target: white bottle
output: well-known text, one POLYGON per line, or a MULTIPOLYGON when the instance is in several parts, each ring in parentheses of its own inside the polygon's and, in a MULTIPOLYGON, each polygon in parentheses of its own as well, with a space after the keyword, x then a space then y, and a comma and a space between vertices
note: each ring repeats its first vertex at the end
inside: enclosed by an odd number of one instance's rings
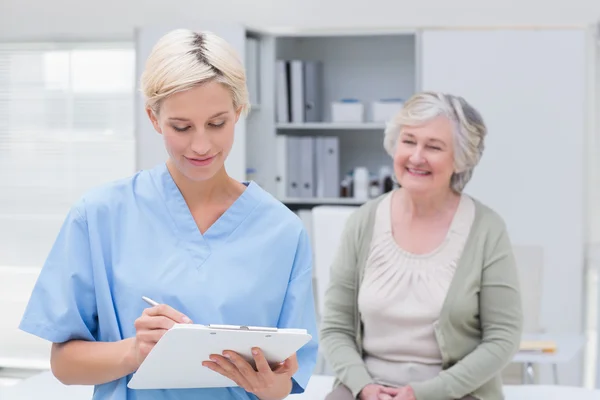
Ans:
POLYGON ((369 189, 370 183, 369 172, 366 167, 357 167, 354 169, 353 180, 353 186, 354 198, 361 201, 367 201, 369 198, 369 189))

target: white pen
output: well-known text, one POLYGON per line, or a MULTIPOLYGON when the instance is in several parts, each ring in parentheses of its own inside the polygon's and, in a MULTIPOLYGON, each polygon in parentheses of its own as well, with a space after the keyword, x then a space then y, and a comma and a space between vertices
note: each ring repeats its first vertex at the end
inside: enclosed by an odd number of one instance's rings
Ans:
MULTIPOLYGON (((147 303, 152 306, 158 306, 159 304, 159 303, 145 296, 142 296, 142 299, 147 303)), ((184 315, 182 321, 182 322, 186 324, 191 323, 191 321, 188 317, 184 315)))
POLYGON ((142 299, 147 303, 152 306, 158 306, 159 304, 159 303, 145 296, 142 296, 142 299))

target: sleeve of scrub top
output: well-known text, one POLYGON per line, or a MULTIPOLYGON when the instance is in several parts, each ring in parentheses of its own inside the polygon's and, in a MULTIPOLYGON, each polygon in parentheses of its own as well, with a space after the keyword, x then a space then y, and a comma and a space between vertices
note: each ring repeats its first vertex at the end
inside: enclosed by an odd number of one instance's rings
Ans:
POLYGON ((318 344, 315 309, 312 285, 312 252, 309 239, 306 231, 302 230, 296 252, 292 273, 283 305, 279 323, 279 328, 291 328, 306 329, 313 338, 297 352, 298 370, 293 378, 292 394, 303 393, 316 364, 318 349, 318 344))
POLYGON ((55 343, 60 343, 75 339, 94 341, 97 328, 97 316, 89 236, 83 208, 80 206, 71 208, 62 226, 41 271, 33 290, 19 328, 24 331, 55 343))

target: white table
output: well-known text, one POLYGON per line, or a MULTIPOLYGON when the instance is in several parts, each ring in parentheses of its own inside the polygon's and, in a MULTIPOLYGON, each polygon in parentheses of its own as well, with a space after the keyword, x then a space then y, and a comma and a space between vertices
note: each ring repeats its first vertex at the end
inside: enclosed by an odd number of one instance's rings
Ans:
POLYGON ((538 364, 551 364, 553 368, 554 379, 554 383, 558 385, 558 364, 570 362, 583 349, 585 342, 585 338, 583 335, 551 334, 539 334, 535 335, 524 335, 523 339, 528 340, 551 340, 557 343, 557 351, 552 353, 532 352, 520 352, 515 355, 512 362, 524 364, 523 373, 523 382, 529 384, 535 383, 535 379, 533 365, 538 364))
POLYGON ((50 371, 46 371, 25 380, 15 385, 0 388, 0 400, 38 400, 88 400, 92 398, 93 390, 93 386, 67 386, 62 384, 54 377, 50 371))
MULTIPOLYGON (((66 386, 62 384, 52 375, 49 370, 40 374, 24 380, 14 386, 0 387, 0 400, 34 400, 38 399, 51 400, 88 400, 92 398, 93 386, 66 386)), ((533 364, 553 364, 555 377, 555 383, 558 383, 557 364, 570 362, 582 349, 586 340, 583 335, 574 335, 540 334, 542 335, 524 335, 525 340, 554 340, 557 344, 557 351, 553 353, 520 352, 515 355, 513 362, 524 364, 524 382, 534 383, 533 364)), ((557 386, 531 385, 521 385, 517 386, 506 386, 506 400, 519 400, 542 399, 546 400, 572 398, 579 400, 595 399, 600 400, 600 392, 586 390, 579 388, 557 386)), ((304 394, 290 396, 290 400, 322 400, 332 388, 333 377, 314 375, 304 394)))
MULTIPOLYGON (((93 387, 81 386, 64 386, 54 378, 49 371, 25 380, 18 385, 0 388, 0 399, 5 400, 88 400, 92 398, 93 387)), ((504 391, 506 400, 564 400, 568 399, 581 400, 600 400, 600 391, 574 387, 550 385, 506 385, 504 391)), ((332 388, 333 377, 316 375, 312 377, 305 394, 289 396, 289 400, 323 400, 332 388)))
POLYGON ((590 390, 578 387, 550 385, 516 385, 514 386, 508 385, 504 387, 505 400, 561 400, 600 400, 600 390, 590 390))
MULTIPOLYGON (((14 386, 0 387, 0 400, 88 400, 92 398, 93 392, 93 386, 66 386, 61 383, 54 377, 50 371, 46 371, 32 377, 24 380, 14 386)), ((305 392, 300 395, 290 395, 289 400, 314 400, 323 399, 330 391, 332 387, 334 378, 327 376, 313 376, 305 392)))

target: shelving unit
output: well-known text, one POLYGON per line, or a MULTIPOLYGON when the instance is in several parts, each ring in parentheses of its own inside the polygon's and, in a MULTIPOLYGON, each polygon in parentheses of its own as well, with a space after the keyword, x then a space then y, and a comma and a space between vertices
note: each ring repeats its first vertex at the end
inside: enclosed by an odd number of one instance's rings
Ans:
POLYGON ((354 131, 358 130, 363 131, 383 131, 386 127, 385 123, 373 122, 356 123, 332 122, 307 122, 303 123, 277 123, 276 127, 280 134, 284 134, 286 131, 295 130, 293 131, 306 130, 314 131, 316 130, 331 131, 333 130, 354 131))
MULTIPOLYGON (((251 114, 247 121, 247 166, 254 169, 257 183, 292 207, 305 207, 323 204, 359 204, 352 198, 324 198, 319 196, 300 198, 281 191, 279 184, 289 175, 280 170, 282 165, 286 165, 288 156, 277 145, 278 136, 330 137, 337 139, 339 159, 338 163, 339 177, 337 184, 357 167, 364 166, 375 177, 383 166, 391 166, 391 159, 383 149, 383 134, 387 123, 383 121, 373 122, 371 107, 373 102, 388 98, 408 99, 418 88, 416 33, 403 31, 398 33, 330 34, 326 33, 319 35, 313 32, 305 35, 293 34, 270 35, 251 33, 250 37, 259 39, 260 65, 259 84, 252 83, 253 88, 258 86, 261 94, 260 108, 251 114), (319 102, 321 120, 308 122, 278 122, 277 65, 278 60, 318 61, 321 66, 319 79, 321 86, 319 102), (364 104, 364 119, 360 122, 332 122, 331 103, 347 98, 356 98, 364 104)), ((324 172, 316 168, 314 175, 324 172)))
POLYGON ((290 208, 295 210, 302 209, 310 209, 315 206, 320 205, 350 206, 359 206, 365 203, 365 201, 352 198, 316 198, 280 198, 281 202, 285 204, 290 208))

